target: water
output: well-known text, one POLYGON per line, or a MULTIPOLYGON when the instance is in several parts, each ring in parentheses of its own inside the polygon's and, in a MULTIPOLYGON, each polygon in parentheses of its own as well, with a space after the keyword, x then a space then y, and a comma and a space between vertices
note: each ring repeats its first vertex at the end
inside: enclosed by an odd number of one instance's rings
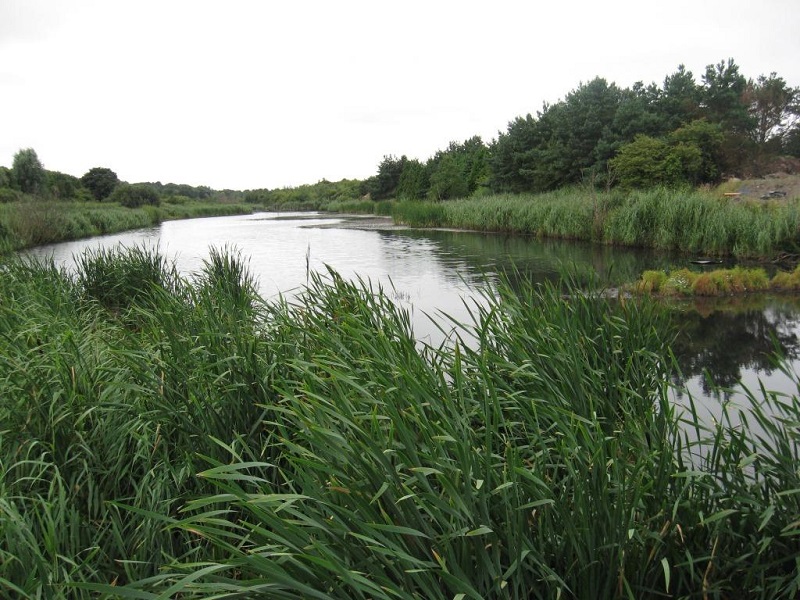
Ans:
MULTIPOLYGON (((436 345, 445 335, 431 323, 430 316, 441 320, 442 312, 461 322, 469 320, 467 307, 481 283, 495 281, 499 273, 516 271, 518 275, 535 281, 554 280, 566 268, 577 272, 591 270, 610 284, 637 279, 643 270, 687 265, 685 258, 644 251, 633 251, 573 242, 535 240, 528 237, 468 232, 399 230, 387 224, 366 229, 345 228, 344 217, 303 213, 265 214, 166 222, 155 228, 37 248, 26 253, 38 257, 49 257, 69 268, 73 257, 88 248, 143 244, 158 247, 186 276, 199 271, 212 246, 237 248, 247 258, 264 297, 291 296, 301 290, 307 279, 307 270, 324 271, 328 265, 347 278, 360 277, 384 288, 397 303, 411 311, 416 338, 436 345)), ((775 369, 771 358, 776 349, 788 356, 790 369, 800 366, 800 301, 792 299, 757 296, 725 301, 711 300, 677 304, 674 312, 683 332, 674 345, 684 377, 680 383, 701 402, 710 419, 723 399, 740 397, 740 381, 756 390, 760 379, 768 388, 786 393, 798 393, 793 380, 775 369), (716 383, 732 389, 724 394, 713 391, 703 373, 709 372, 716 383)))

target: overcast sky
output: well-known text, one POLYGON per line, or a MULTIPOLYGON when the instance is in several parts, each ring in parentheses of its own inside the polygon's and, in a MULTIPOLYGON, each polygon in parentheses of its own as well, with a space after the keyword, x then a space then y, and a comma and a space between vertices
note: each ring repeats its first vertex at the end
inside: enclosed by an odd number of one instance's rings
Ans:
POLYGON ((124 181, 162 181, 233 189, 270 188, 372 176, 386 153, 425 160, 437 150, 479 134, 488 143, 516 116, 535 112, 597 75, 626 88, 638 81, 659 83, 683 62, 699 82, 706 65, 731 57, 749 79, 775 71, 792 86, 800 86, 800 0, 677 0, 445 1, 265 0, 0 0, 0 165, 10 166, 18 149, 33 147, 46 168, 80 176, 94 166, 110 167, 124 181))

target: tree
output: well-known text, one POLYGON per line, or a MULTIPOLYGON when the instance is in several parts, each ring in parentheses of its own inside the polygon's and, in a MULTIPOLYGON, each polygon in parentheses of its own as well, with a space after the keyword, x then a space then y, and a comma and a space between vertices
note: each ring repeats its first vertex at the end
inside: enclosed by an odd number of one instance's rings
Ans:
POLYGON ((610 160, 609 164, 619 185, 625 188, 644 188, 665 183, 665 164, 669 155, 669 146, 665 141, 645 135, 639 135, 631 142, 623 146, 615 157, 610 160))
POLYGON ((701 119, 694 121, 670 133, 667 139, 671 144, 684 157, 682 161, 682 178, 691 184, 716 183, 721 175, 720 166, 723 160, 722 151, 724 136, 720 126, 701 119))
POLYGON ((136 208, 145 205, 159 205, 160 199, 153 187, 147 184, 119 184, 109 198, 110 201, 117 202, 126 207, 131 208, 136 208))
POLYGON ((55 171, 47 171, 47 187, 49 195, 56 199, 63 200, 91 200, 90 195, 80 179, 74 176, 55 171))
POLYGON ((674 73, 665 78, 662 90, 657 101, 658 110, 664 122, 667 131, 673 130, 700 117, 701 89, 697 84, 691 71, 686 70, 685 66, 681 64, 674 73))
POLYGON ((414 200, 423 199, 427 193, 430 185, 428 169, 417 159, 412 159, 405 162, 398 184, 396 191, 397 198, 403 200, 414 200))
POLYGON ((794 121, 800 114, 800 90, 788 87, 784 79, 773 72, 767 77, 760 75, 755 82, 750 81, 748 85, 749 90, 749 112, 755 123, 751 134, 754 141, 762 147, 771 139, 776 138, 780 140, 789 130, 794 121))
POLYGON ((712 123, 719 123, 726 132, 749 134, 754 124, 754 120, 749 111, 747 95, 748 83, 745 77, 739 73, 739 68, 734 62, 732 58, 726 62, 722 61, 716 65, 708 65, 703 78, 702 98, 704 116, 712 123))
POLYGON ((11 172, 13 185, 23 193, 34 194, 38 193, 43 187, 46 180, 45 170, 36 153, 32 148, 18 150, 14 157, 11 172))
POLYGON ((391 155, 385 155, 379 165, 377 175, 368 180, 368 190, 373 200, 381 200, 391 198, 396 196, 398 184, 405 164, 408 160, 405 155, 399 159, 391 155))
POLYGON ((108 168, 100 167, 96 167, 91 169, 81 177, 81 181, 97 201, 101 201, 110 196, 120 182, 115 172, 108 168))
POLYGON ((444 153, 436 165, 435 169, 430 176, 430 189, 428 193, 429 197, 434 200, 443 200, 467 196, 469 191, 464 177, 455 155, 451 153, 444 153))

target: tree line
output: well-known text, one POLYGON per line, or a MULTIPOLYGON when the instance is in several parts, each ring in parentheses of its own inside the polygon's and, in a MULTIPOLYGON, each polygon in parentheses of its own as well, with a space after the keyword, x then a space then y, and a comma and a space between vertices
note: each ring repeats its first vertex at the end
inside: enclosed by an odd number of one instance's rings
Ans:
POLYGON ((162 200, 178 204, 190 201, 217 200, 239 201, 243 193, 230 190, 218 191, 206 186, 194 186, 182 184, 154 182, 128 183, 120 180, 114 171, 105 167, 94 167, 80 177, 45 169, 35 150, 26 147, 15 154, 11 168, 0 167, 0 203, 20 200, 25 196, 49 200, 114 202, 132 208, 148 205, 158 205, 162 200))
POLYGON ((321 181, 296 187, 237 191, 159 182, 134 184, 122 183, 114 172, 105 167, 95 167, 81 177, 45 170, 32 148, 18 151, 11 169, 0 167, 0 203, 17 199, 21 193, 56 199, 115 201, 128 206, 210 199, 245 202, 278 208, 313 209, 358 198, 412 200, 443 200, 494 193, 537 193, 586 182, 602 187, 645 188, 660 185, 672 186, 714 184, 726 177, 760 176, 770 171, 780 155, 800 158, 800 88, 793 88, 775 72, 752 79, 746 78, 732 59, 707 66, 698 83, 693 73, 681 65, 660 84, 638 82, 626 89, 599 77, 580 85, 554 104, 545 103, 538 113, 515 117, 489 144, 476 135, 462 142, 453 142, 426 160, 385 155, 379 164, 376 174, 364 180, 321 181))
POLYGON ((376 175, 366 180, 361 188, 375 200, 386 198, 439 200, 485 193, 543 192, 587 181, 597 185, 636 188, 716 183, 728 176, 761 176, 771 168, 776 157, 783 155, 800 157, 800 89, 791 87, 775 73, 753 79, 746 78, 732 59, 708 66, 699 81, 682 64, 659 85, 638 83, 624 89, 599 77, 580 85, 555 104, 545 104, 538 113, 514 118, 495 140, 486 145, 478 135, 462 143, 453 143, 424 162, 406 157, 384 156, 376 175))

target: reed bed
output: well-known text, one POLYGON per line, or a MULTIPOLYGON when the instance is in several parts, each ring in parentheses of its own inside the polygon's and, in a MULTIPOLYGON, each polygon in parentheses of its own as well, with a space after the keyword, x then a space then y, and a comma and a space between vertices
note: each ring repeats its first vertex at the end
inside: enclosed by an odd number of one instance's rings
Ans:
POLYGON ((540 195, 500 195, 438 203, 422 202, 400 202, 392 213, 397 221, 414 226, 456 227, 465 229, 533 234, 537 236, 597 241, 604 243, 719 256, 729 255, 753 258, 771 257, 779 252, 797 250, 800 227, 800 201, 772 203, 762 202, 751 203, 719 198, 708 192, 659 189, 622 194, 618 191, 593 193, 574 188, 540 195))
POLYGON ((164 204, 160 206, 149 206, 132 209, 111 203, 80 203, 48 201, 30 199, 25 201, 5 204, 0 203, 0 254, 40 245, 154 226, 167 220, 252 213, 252 207, 236 204, 194 202, 183 204, 164 204))
POLYGON ((266 303, 258 297, 245 260, 232 250, 215 250, 202 272, 182 280, 155 250, 121 250, 84 255, 74 276, 46 264, 15 261, 3 266, 0 295, 0 585, 19 598, 520 598, 795 597, 798 593, 800 510, 798 399, 758 390, 746 419, 701 423, 690 400, 684 413, 668 400, 670 332, 663 313, 646 299, 620 304, 571 284, 491 289, 471 306, 473 319, 442 347, 420 346, 414 339, 409 314, 367 281, 345 281, 334 272, 311 274, 307 291, 296 300, 266 303))

